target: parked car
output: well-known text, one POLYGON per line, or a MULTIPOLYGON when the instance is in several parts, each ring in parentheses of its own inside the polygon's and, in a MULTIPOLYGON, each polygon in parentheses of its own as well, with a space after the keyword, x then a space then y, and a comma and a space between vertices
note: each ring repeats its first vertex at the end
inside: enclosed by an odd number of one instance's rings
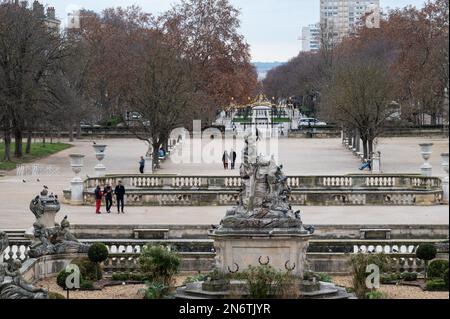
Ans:
POLYGON ((310 127, 325 126, 328 124, 317 119, 313 118, 303 118, 299 120, 299 127, 310 127))

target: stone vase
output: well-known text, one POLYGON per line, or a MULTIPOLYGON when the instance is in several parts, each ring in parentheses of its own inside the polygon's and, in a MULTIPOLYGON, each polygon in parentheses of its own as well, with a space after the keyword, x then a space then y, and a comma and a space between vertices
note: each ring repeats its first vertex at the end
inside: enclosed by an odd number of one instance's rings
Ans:
POLYGON ((106 168, 102 163, 102 159, 103 160, 105 156, 105 152, 107 145, 100 145, 94 144, 93 147, 95 151, 95 155, 97 160, 98 160, 98 164, 94 167, 95 172, 97 177, 103 177, 105 176, 106 168))
POLYGON ((432 175, 432 165, 428 162, 431 156, 433 143, 422 143, 424 144, 419 144, 421 151, 422 158, 424 159, 424 162, 421 167, 421 172, 422 176, 431 177, 432 175))
POLYGON ((84 189, 83 185, 84 183, 82 179, 77 175, 81 172, 83 165, 83 161, 85 156, 81 154, 69 154, 70 159, 70 163, 72 170, 75 174, 75 176, 71 182, 71 204, 76 205, 81 205, 83 202, 83 195, 84 189))

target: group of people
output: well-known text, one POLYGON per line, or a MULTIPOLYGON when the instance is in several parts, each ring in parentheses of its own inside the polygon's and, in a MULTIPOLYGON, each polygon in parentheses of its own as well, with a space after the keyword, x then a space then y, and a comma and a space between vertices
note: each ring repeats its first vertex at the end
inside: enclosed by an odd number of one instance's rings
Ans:
POLYGON ((117 196, 116 197, 117 210, 118 214, 120 213, 124 214, 124 206, 125 188, 120 180, 118 182, 114 190, 113 190, 111 185, 107 184, 103 190, 98 184, 95 190, 96 210, 96 214, 101 214, 101 211, 100 211, 103 198, 105 199, 106 212, 111 214, 111 209, 113 205, 113 195, 117 196))
POLYGON ((229 154, 225 149, 225 151, 222 158, 223 165, 225 170, 229 169, 229 164, 231 164, 231 170, 234 170, 237 156, 237 153, 232 149, 229 154))

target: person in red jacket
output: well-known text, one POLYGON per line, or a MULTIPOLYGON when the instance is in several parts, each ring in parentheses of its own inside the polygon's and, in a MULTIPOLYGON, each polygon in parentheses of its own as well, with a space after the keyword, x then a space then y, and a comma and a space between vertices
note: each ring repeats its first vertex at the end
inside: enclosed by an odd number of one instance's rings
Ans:
POLYGON ((103 193, 99 185, 98 184, 95 190, 96 209, 96 214, 101 214, 100 209, 102 201, 103 193))

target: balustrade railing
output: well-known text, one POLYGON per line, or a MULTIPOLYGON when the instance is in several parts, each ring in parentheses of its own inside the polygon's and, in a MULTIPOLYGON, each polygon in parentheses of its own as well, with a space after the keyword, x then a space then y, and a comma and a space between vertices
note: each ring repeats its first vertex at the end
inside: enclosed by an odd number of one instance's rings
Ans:
MULTIPOLYGON (((443 241, 437 240, 356 240, 311 240, 308 253, 313 254, 332 254, 341 253, 350 254, 363 253, 367 254, 384 253, 390 257, 396 270, 401 272, 406 271, 422 271, 424 267, 423 261, 416 258, 415 253, 417 248, 420 244, 425 242, 432 243, 438 243, 443 241)), ((141 253, 144 246, 150 244, 165 243, 177 251, 180 255, 182 259, 214 259, 215 255, 213 247, 213 241, 209 240, 194 241, 186 240, 81 240, 85 243, 102 242, 107 246, 109 253, 108 259, 104 263, 106 272, 123 271, 132 271, 138 267, 138 258, 141 253)), ((28 259, 29 242, 21 241, 19 242, 11 242, 4 252, 4 261, 19 259, 23 261, 28 259)))
MULTIPOLYGON (((343 175, 339 176, 288 176, 287 183, 292 189, 324 188, 329 189, 347 189, 345 188, 358 189, 384 188, 391 189, 435 189, 441 187, 441 182, 440 178, 414 175, 343 175)), ((241 187, 242 181, 239 176, 228 177, 224 176, 193 176, 163 175, 158 176, 154 175, 109 175, 103 178, 96 177, 88 178, 85 182, 85 189, 92 189, 97 185, 115 185, 120 179, 126 187, 138 189, 144 188, 157 189, 212 189, 216 188, 227 189, 236 189, 241 187)))

